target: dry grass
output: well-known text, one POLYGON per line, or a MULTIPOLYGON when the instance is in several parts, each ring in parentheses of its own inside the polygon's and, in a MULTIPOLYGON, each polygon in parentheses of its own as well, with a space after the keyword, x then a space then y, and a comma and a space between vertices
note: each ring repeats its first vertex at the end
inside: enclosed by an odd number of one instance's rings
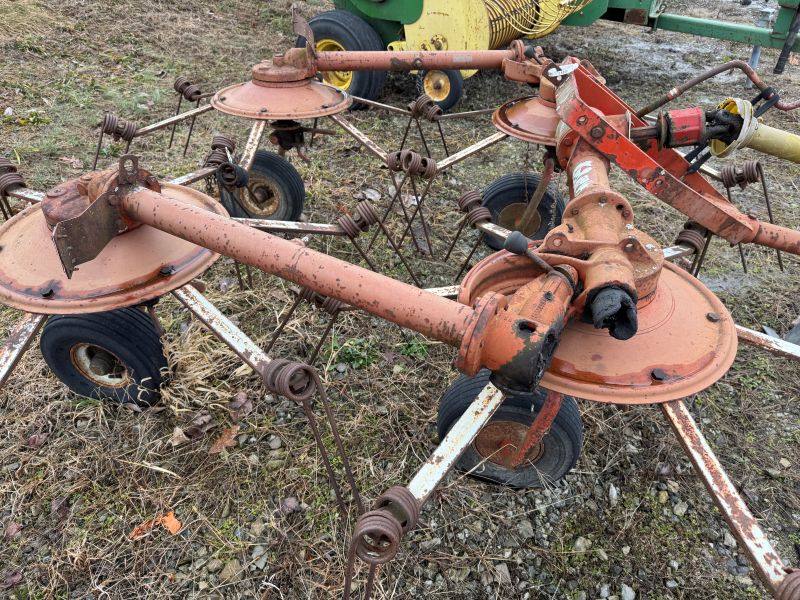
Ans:
MULTIPOLYGON (((354 522, 340 520, 300 407, 265 393, 256 378, 172 299, 158 304, 174 376, 163 392, 162 408, 138 414, 111 408, 68 392, 48 371, 36 348, 29 352, 0 396, 0 529, 13 521, 23 527, 17 536, 0 540, 1 574, 21 571, 24 583, 13 592, 17 598, 128 597, 329 598, 341 591, 346 539, 354 522), (212 441, 230 421, 227 404, 241 390, 254 401, 255 410, 243 421, 239 446, 215 457, 207 453, 212 441), (173 509, 185 528, 174 538, 161 528, 136 543, 127 538, 136 524, 173 509), (217 425, 207 437, 173 448, 172 431, 205 409, 217 425), (206 572, 208 561, 237 559, 242 567, 241 577, 229 582, 206 572), (282 516, 280 503, 291 496, 300 500, 302 511, 282 516), (27 443, 33 433, 49 436, 39 449, 27 443), (255 568, 259 546, 268 556, 263 569, 255 568), (281 449, 269 449, 273 435, 281 439, 281 449)), ((381 577, 378 597, 572 598, 580 589, 597 598, 600 583, 633 585, 641 598, 761 598, 764 590, 724 575, 726 559, 718 554, 721 521, 655 407, 626 410, 582 402, 587 446, 576 470, 550 491, 519 492, 489 487, 453 474, 433 497, 393 568, 381 577), (656 498, 668 478, 691 508, 685 519, 675 519, 656 498), (526 589, 494 583, 493 568, 504 561, 526 589), (538 536, 525 541, 516 532, 520 518, 533 521, 538 536), (593 553, 577 554, 572 548, 578 535, 594 540, 593 553), (620 492, 620 504, 610 507, 606 492, 612 483, 620 492), (418 544, 439 537, 441 545, 423 551, 418 544), (682 586, 670 592, 663 581, 673 578, 682 586), (657 477, 667 464, 672 475, 657 477)), ((99 117, 106 108, 143 124, 173 111, 172 80, 180 73, 195 75, 206 90, 246 78, 248 65, 291 42, 285 2, 225 1, 207 6, 190 1, 103 3, 70 0, 59 3, 9 2, 0 7, 0 110, 11 105, 17 115, 33 110, 52 122, 33 127, 0 121, 0 154, 14 156, 32 187, 43 188, 81 172, 60 156, 90 164, 99 117)), ((336 323, 332 341, 360 340, 352 354, 329 341, 319 361, 358 480, 367 499, 408 478, 435 446, 436 403, 454 374, 451 350, 360 313, 348 313, 336 323), (335 367, 366 354, 377 358, 373 364, 340 372, 335 367), (425 351, 415 358, 401 354, 411 344, 425 351)), ((794 364, 744 348, 728 376, 694 400, 694 414, 784 557, 792 559, 799 515, 800 371, 794 364), (795 466, 767 475, 782 456, 795 466)), ((545 42, 552 54, 587 54, 634 106, 683 77, 683 69, 704 67, 747 49, 602 24, 591 31, 562 31, 545 42), (629 59, 633 51, 652 68, 635 69, 629 59)), ((749 248, 751 275, 742 277, 735 252, 716 243, 705 274, 741 324, 785 328, 800 311, 798 261, 789 258, 787 274, 778 273, 773 253, 749 248)), ((298 164, 309 194, 306 213, 310 221, 331 222, 363 186, 386 194, 388 176, 346 135, 322 140, 308 164, 298 164)), ((255 291, 220 290, 221 281, 233 279, 231 262, 222 259, 207 275, 209 298, 263 347, 292 299, 286 284, 257 273, 255 291)), ((462 192, 524 167, 521 144, 503 143, 482 157, 457 167, 434 187, 432 219, 440 256, 458 221, 452 202, 462 192)), ((223 131, 244 142, 247 124, 217 115, 200 119, 188 158, 158 135, 133 146, 145 164, 163 176, 186 172, 198 163, 212 134, 223 131)), ((640 225, 668 245, 683 220, 617 174, 615 183, 635 204, 640 225)), ((289 359, 307 356, 328 317, 310 308, 299 309, 274 351, 289 359)), ((759 156, 766 166, 781 223, 800 228, 796 168, 759 156)), ((484 73, 469 82, 464 108, 479 108, 525 92, 525 88, 484 73)), ((376 112, 351 113, 358 127, 391 149, 404 123, 376 112)), ((412 257, 427 286, 451 283, 459 265, 412 257)), ((464 122, 448 128, 450 145, 461 148, 493 131, 487 122, 464 122)), ((739 87, 723 79, 686 96, 686 102, 713 103, 739 87)), ((411 97, 410 79, 399 76, 390 80, 389 101, 399 103, 411 97)), ((358 258, 341 241, 315 239, 313 247, 354 261, 358 258)), ((408 280, 401 266, 383 248, 375 252, 384 272, 408 280)), ((764 215, 756 190, 747 190, 736 201, 764 215)), ((796 130, 796 115, 770 114, 771 122, 796 130)), ((800 92, 796 72, 781 80, 791 97, 800 92)), ((19 314, 3 309, 0 320, 7 330, 19 314)), ((471 233, 457 248, 462 259, 474 240, 471 233)), ((305 3, 306 15, 322 10, 324 3, 305 3)), ((112 146, 102 159, 110 163, 121 148, 112 146)))

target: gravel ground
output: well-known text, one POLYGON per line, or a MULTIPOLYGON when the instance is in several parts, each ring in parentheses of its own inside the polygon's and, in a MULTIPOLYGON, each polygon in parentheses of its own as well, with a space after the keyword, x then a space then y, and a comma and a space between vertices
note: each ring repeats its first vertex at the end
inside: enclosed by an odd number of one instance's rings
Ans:
MULTIPOLYGON (((300 407, 265 393, 254 376, 169 298, 158 306, 173 374, 160 407, 140 414, 109 407, 67 391, 48 370, 35 346, 0 395, 0 589, 11 598, 326 598, 340 595, 347 540, 356 514, 340 519, 300 407), (237 394, 253 403, 252 413, 240 417, 235 447, 209 455, 210 446, 233 421, 230 403, 237 394), (172 510, 184 527, 174 536, 159 526, 137 542, 128 538, 136 525, 172 510), (174 446, 173 431, 208 413, 214 428, 189 442, 174 446)), ((767 597, 656 407, 620 408, 581 401, 586 443, 579 464, 564 480, 543 490, 516 491, 483 484, 452 473, 423 510, 418 530, 408 536, 394 565, 380 571, 377 598, 746 599, 767 597)), ((286 1, 264 3, 236 0, 200 7, 191 1, 106 3, 69 0, 56 4, 21 0, 0 6, 0 110, 12 109, 0 123, 0 153, 19 161, 30 186, 41 189, 77 175, 91 165, 98 117, 105 109, 146 124, 174 109, 171 83, 178 74, 194 75, 205 90, 245 79, 250 64, 292 43, 286 1)), ((452 350, 357 312, 341 316, 317 364, 324 376, 357 479, 367 500, 408 479, 436 445, 436 404, 455 375, 452 350)), ((799 563, 800 524, 800 368, 786 361, 743 347, 731 371, 715 386, 689 400, 693 414, 786 562, 799 563)), ((733 57, 748 58, 749 47, 601 22, 589 29, 562 29, 542 42, 549 56, 588 56, 619 95, 636 107, 702 69, 733 57)), ((774 253, 748 247, 749 275, 742 274, 737 252, 716 241, 702 276, 744 326, 786 331, 800 310, 798 261, 788 256, 786 273, 778 271, 774 253)), ((329 223, 361 197, 387 201, 389 178, 349 137, 322 138, 307 165, 294 158, 308 191, 307 220, 329 223)), ((255 290, 238 290, 230 261, 222 259, 206 276, 209 298, 263 347, 292 298, 287 284, 257 273, 255 290)), ((456 168, 432 188, 434 247, 441 257, 458 221, 452 199, 539 159, 535 151, 510 141, 456 168)), ((244 142, 248 125, 216 114, 198 120, 195 141, 186 159, 159 136, 133 146, 145 165, 164 176, 190 171, 202 159, 212 133, 223 131, 244 142)), ((613 184, 635 204, 639 226, 668 246, 685 220, 617 173, 613 184)), ((800 228, 796 166, 746 152, 740 158, 760 158, 766 167, 779 223, 800 228)), ((326 325, 327 316, 301 307, 276 346, 275 356, 305 357, 326 325)), ((527 90, 486 72, 468 80, 463 110, 493 106, 527 90)), ((471 233, 459 243, 450 264, 418 257, 407 244, 404 251, 428 286, 450 284, 475 240, 471 233)), ((369 110, 348 115, 362 129, 390 150, 402 134, 403 121, 369 110)), ((712 106, 728 95, 750 94, 736 75, 724 75, 686 95, 680 104, 712 106)), ((748 21, 757 5, 704 1, 676 6, 697 15, 748 21)), ((461 148, 493 132, 488 119, 447 124, 450 148, 461 148)), ((412 99, 412 79, 392 75, 385 101, 400 105, 412 99)), ((313 247, 355 261, 359 258, 341 241, 314 239, 313 247)), ((758 191, 751 188, 733 197, 742 208, 766 215, 758 191)), ((408 280, 401 264, 378 246, 375 255, 385 273, 408 280)), ((775 82, 792 99, 800 93, 796 66, 775 82)), ((770 112, 769 123, 797 131, 797 115, 770 112)), ((20 314, 3 308, 0 321, 7 331, 20 314)), ((300 3, 308 17, 328 6, 324 2, 300 3)), ((110 164, 122 148, 112 144, 102 155, 110 164)), ((773 65, 777 52, 764 51, 764 65, 773 65)))

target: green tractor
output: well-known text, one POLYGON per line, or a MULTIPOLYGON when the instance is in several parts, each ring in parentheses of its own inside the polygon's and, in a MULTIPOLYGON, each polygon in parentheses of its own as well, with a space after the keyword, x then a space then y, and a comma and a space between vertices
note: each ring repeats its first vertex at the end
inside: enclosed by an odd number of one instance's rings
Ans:
MULTIPOLYGON (((799 0, 780 0, 777 14, 764 16, 759 26, 750 26, 722 21, 696 18, 667 12, 666 3, 659 0, 441 0, 333 0, 337 10, 321 13, 310 20, 318 51, 435 50, 476 50, 502 48, 518 37, 537 38, 547 35, 560 25, 589 26, 601 18, 605 19, 749 44, 754 46, 783 49, 775 73, 782 72, 791 51, 800 50, 797 35, 800 24, 799 0), (775 16, 773 28, 769 27, 771 16, 775 16)), ((418 92, 427 94, 445 110, 454 107, 463 96, 464 80, 476 72, 467 70, 421 71, 416 74, 418 92)), ((327 82, 355 96, 376 101, 381 95, 386 76, 384 72, 328 72, 324 77, 327 82)))

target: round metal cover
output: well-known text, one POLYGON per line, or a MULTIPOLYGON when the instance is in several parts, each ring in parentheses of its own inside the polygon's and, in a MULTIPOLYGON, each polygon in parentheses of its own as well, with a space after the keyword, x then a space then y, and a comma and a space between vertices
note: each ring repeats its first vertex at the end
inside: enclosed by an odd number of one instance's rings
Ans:
MULTIPOLYGON (((211 266, 220 255, 145 225, 115 237, 94 260, 80 266, 70 280, 66 278, 40 205, 36 204, 28 208, 0 226, 0 303, 28 312, 48 314, 72 314, 100 312, 136 305, 163 295, 188 283, 211 266)), ((198 190, 170 184, 162 184, 162 195, 226 216, 224 207, 198 190)))
POLYGON ((304 119, 321 117, 339 113, 348 109, 352 103, 352 98, 344 92, 336 88, 312 79, 307 79, 296 82, 288 82, 274 83, 255 80, 229 86, 217 92, 211 100, 212 106, 218 111, 235 116, 259 120, 304 119))
POLYGON ((550 367, 541 381, 542 387, 584 399, 619 404, 640 404, 666 402, 687 397, 711 386, 727 372, 735 358, 738 342, 733 319, 719 299, 696 279, 678 267, 665 262, 653 301, 638 310, 639 325, 637 335, 623 342, 612 338, 606 330, 598 330, 588 323, 572 320, 564 332, 550 367))
POLYGON ((494 126, 500 131, 510 136, 527 142, 551 146, 556 146, 556 129, 560 121, 554 103, 544 100, 539 97, 530 97, 514 100, 505 104, 495 111, 492 118, 494 126))

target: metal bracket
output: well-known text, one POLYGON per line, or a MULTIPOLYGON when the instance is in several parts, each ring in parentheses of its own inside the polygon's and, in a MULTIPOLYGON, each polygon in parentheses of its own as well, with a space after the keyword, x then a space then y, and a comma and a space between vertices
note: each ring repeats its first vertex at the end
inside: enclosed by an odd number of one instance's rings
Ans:
POLYGON ((120 198, 139 182, 139 174, 138 157, 131 155, 121 155, 119 162, 119 169, 117 177, 117 186, 103 193, 82 213, 76 217, 57 223, 52 231, 52 238, 67 278, 71 279, 72 275, 79 265, 95 259, 114 237, 127 230, 128 226, 119 211, 120 198))

